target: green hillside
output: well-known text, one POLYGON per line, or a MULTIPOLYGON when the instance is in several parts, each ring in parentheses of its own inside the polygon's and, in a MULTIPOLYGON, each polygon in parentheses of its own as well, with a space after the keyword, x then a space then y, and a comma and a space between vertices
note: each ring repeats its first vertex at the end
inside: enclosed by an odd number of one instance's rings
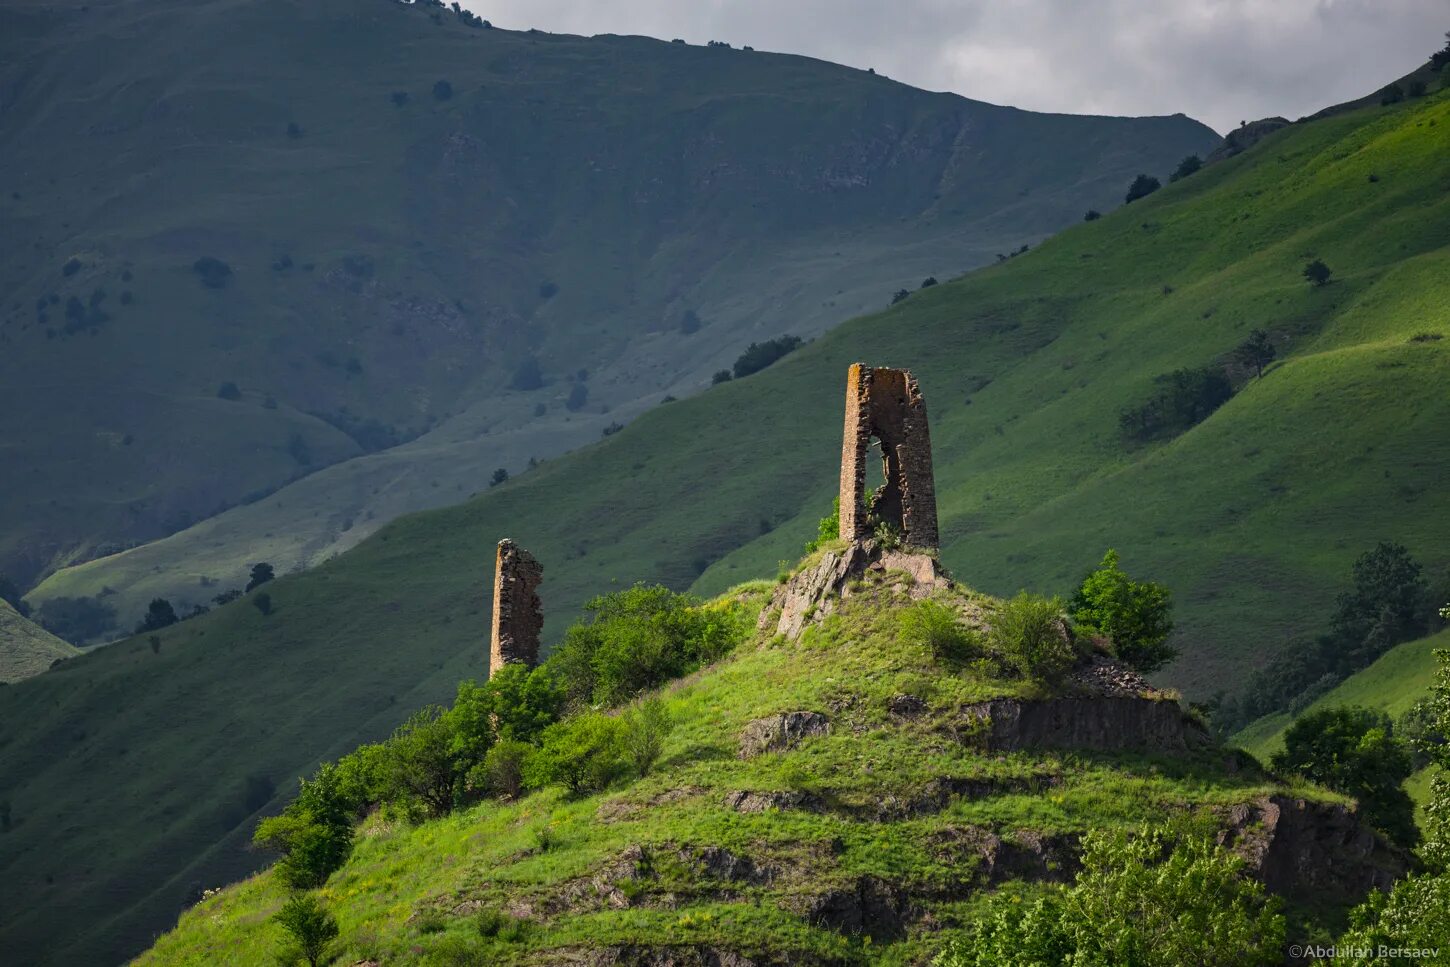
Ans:
POLYGON ((68 658, 80 653, 75 647, 47 632, 22 616, 6 601, 0 598, 0 683, 10 683, 39 674, 49 668, 57 659, 68 658))
POLYGON ((557 635, 585 600, 621 580, 652 580, 712 592, 795 558, 835 493, 843 373, 851 361, 911 367, 930 406, 945 563, 967 584, 998 595, 1026 587, 1063 593, 1113 545, 1128 568, 1176 589, 1182 658, 1162 675, 1196 697, 1238 685, 1292 634, 1319 628, 1351 560, 1380 539, 1401 540, 1427 567, 1442 568, 1450 515, 1441 481, 1450 451, 1450 343, 1440 338, 1450 327, 1450 98, 1446 94, 1289 127, 1247 152, 1016 257, 837 328, 764 372, 652 410, 621 431, 454 508, 400 518, 340 558, 270 585, 270 616, 245 599, 196 620, 68 662, 58 672, 0 691, 0 773, 21 824, 0 840, 0 898, 9 910, 0 943, 31 952, 56 939, 54 910, 66 909, 72 942, 49 953, 55 961, 143 944, 202 889, 255 869, 261 859, 244 848, 254 819, 296 775, 394 727, 412 708, 448 697, 458 679, 479 674, 485 648, 488 566, 496 539, 513 536, 544 562, 547 633, 557 635), (1258 327, 1269 331, 1283 358, 1200 425, 1167 442, 1128 445, 1118 430, 1119 411, 1145 401, 1162 373, 1217 361, 1258 327), (1332 283, 1314 289, 1299 274, 1314 256, 1333 267, 1332 283))
POLYGON ((1162 171, 1218 138, 1189 118, 1090 118, 1034 114, 910 88, 882 77, 801 57, 680 45, 637 37, 578 37, 472 28, 450 13, 383 0, 141 2, 137 0, 19 0, 0 9, 0 186, 0 411, 24 416, 0 427, 0 454, 15 473, 0 492, 0 573, 26 586, 56 569, 167 536, 239 507, 219 525, 66 582, 59 593, 108 594, 124 631, 157 592, 189 605, 206 602, 264 558, 284 572, 344 549, 401 512, 454 503, 482 488, 490 473, 575 448, 669 394, 694 393, 751 342, 790 331, 805 337, 888 301, 894 290, 981 264, 1115 202, 1135 171, 1162 171))
MULTIPOLYGON (((1351 676, 1307 706, 1300 714, 1331 707, 1354 705, 1378 709, 1396 719, 1428 694, 1437 667, 1432 653, 1437 649, 1450 648, 1450 629, 1431 636, 1399 645, 1385 653, 1370 666, 1351 676)), ((1233 743, 1265 761, 1283 746, 1283 733, 1294 720, 1288 713, 1264 716, 1233 736, 1233 743)))
MULTIPOLYGON (((1080 834, 1192 816, 1209 828, 1229 827, 1231 807, 1277 794, 1340 801, 1310 787, 1291 788, 1211 747, 1129 751, 1027 749, 1004 754, 979 743, 964 709, 992 699, 1051 700, 1062 690, 938 660, 902 619, 913 603, 901 571, 873 577, 833 615, 794 642, 757 632, 726 659, 662 690, 674 727, 652 774, 599 794, 571 797, 553 788, 504 804, 492 802, 417 827, 376 816, 366 824, 357 851, 318 893, 341 922, 340 961, 395 964, 736 963, 807 965, 923 964, 935 955, 996 888, 1023 894, 1070 875, 1080 834), (742 741, 752 721, 798 710, 811 710, 830 731, 754 756, 742 741), (481 910, 521 922, 522 927, 479 935, 481 910)), ((137 963, 141 965, 270 965, 283 935, 269 919, 288 894, 270 871, 198 904, 137 963)), ((932 600, 991 621, 999 604, 962 591, 935 591, 932 600)), ((1108 711, 1136 701, 1180 721, 1186 716, 1173 700, 1078 698, 1108 711)), ((740 597, 752 620, 775 588, 761 581, 740 597)))

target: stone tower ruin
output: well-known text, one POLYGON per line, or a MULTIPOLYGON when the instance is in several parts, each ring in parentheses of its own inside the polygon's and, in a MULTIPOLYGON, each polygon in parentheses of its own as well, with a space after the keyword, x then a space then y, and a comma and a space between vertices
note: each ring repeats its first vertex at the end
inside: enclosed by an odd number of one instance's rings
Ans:
POLYGON ((899 529, 904 544, 933 550, 939 543, 931 448, 925 404, 917 381, 908 370, 866 366, 857 362, 848 369, 840 485, 839 537, 858 542, 870 537, 877 521, 899 529), (881 444, 884 484, 868 496, 864 493, 867 454, 873 438, 881 444))
POLYGON ((523 663, 530 667, 537 665, 543 620, 542 604, 537 590, 542 581, 543 568, 532 555, 506 537, 497 544, 489 667, 490 677, 507 663, 523 663))

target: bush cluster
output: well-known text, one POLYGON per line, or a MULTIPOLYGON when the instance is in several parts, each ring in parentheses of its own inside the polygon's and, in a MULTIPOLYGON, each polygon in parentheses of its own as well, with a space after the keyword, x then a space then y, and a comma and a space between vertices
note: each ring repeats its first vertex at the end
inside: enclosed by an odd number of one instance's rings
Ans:
POLYGON ((441 816, 485 797, 514 797, 527 790, 558 784, 579 795, 600 791, 622 777, 647 775, 659 759, 672 720, 658 697, 618 710, 645 692, 726 654, 744 634, 743 622, 734 607, 702 606, 694 599, 657 586, 641 585, 590 601, 587 619, 571 628, 551 659, 537 667, 507 664, 483 684, 462 682, 452 707, 430 706, 416 711, 386 741, 362 747, 319 770, 281 814, 260 822, 253 842, 283 853, 276 870, 285 883, 300 890, 319 886, 348 859, 356 820, 376 807, 413 822, 441 816))
POLYGON ((733 366, 733 377, 738 379, 762 370, 801 346, 803 341, 798 337, 791 335, 785 335, 775 339, 760 343, 751 343, 743 353, 738 357, 733 366))
POLYGON ((1141 441, 1175 436, 1200 423, 1231 398, 1234 389, 1222 371, 1214 366, 1182 369, 1157 377, 1155 381, 1158 387, 1144 404, 1124 410, 1119 416, 1119 427, 1126 436, 1141 441))

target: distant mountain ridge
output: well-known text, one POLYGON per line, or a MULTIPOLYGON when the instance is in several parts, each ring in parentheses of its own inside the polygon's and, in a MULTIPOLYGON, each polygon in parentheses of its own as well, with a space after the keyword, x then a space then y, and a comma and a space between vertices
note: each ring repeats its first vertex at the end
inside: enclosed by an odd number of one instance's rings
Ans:
POLYGON ((1212 148, 1218 137, 1187 117, 1131 119, 1041 115, 913 89, 883 77, 806 58, 615 36, 587 38, 470 27, 452 13, 380 0, 21 3, 0 10, 0 221, 0 408, 23 417, 0 429, 0 447, 24 470, 0 489, 0 572, 25 583, 56 568, 201 527, 48 588, 40 597, 113 591, 121 630, 159 593, 183 607, 206 602, 262 558, 287 571, 347 548, 398 513, 455 502, 484 487, 490 473, 578 447, 670 396, 696 392, 750 342, 790 332, 808 338, 933 276, 948 278, 1119 202, 1128 179, 1212 148))

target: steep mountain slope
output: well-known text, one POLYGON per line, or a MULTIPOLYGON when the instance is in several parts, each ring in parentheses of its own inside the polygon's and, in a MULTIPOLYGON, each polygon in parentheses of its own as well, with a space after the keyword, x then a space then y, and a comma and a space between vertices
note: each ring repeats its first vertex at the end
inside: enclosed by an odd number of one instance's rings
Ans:
POLYGON ((878 76, 803 58, 618 37, 585 38, 470 28, 449 12, 379 0, 20 2, 0 10, 0 177, 0 408, 13 415, 0 436, 7 460, 25 468, 0 490, 0 571, 19 581, 176 531, 328 467, 328 475, 104 574, 125 629, 157 591, 194 604, 210 599, 199 578, 227 585, 264 557, 284 571, 347 547, 398 512, 463 500, 493 471, 575 447, 662 397, 697 390, 752 341, 791 331, 807 337, 933 274, 957 273, 1113 203, 1135 171, 1162 171, 1217 137, 1189 118, 1113 119, 1037 115, 909 88, 878 76))
POLYGON ((1351 560, 1379 539, 1401 539, 1426 566, 1439 568, 1450 522, 1441 480, 1450 452, 1446 312, 1450 297, 1450 100, 1443 96, 1292 126, 1244 153, 1093 223, 1066 231, 1031 253, 914 295, 893 310, 847 323, 762 373, 653 410, 622 431, 453 508, 401 518, 335 561, 269 585, 270 615, 246 599, 160 633, 158 647, 135 639, 64 664, 59 671, 0 691, 0 774, 22 824, 0 840, 0 900, 19 913, 0 926, 0 942, 33 951, 54 937, 53 909, 88 924, 55 958, 142 941, 200 889, 257 867, 244 843, 270 788, 393 727, 414 707, 449 697, 458 678, 480 675, 492 542, 508 534, 544 561, 548 631, 556 635, 582 602, 621 576, 715 590, 794 558, 835 492, 843 372, 851 361, 910 366, 920 377, 931 413, 945 560, 965 583, 1000 594, 1025 586, 1064 593, 1112 545, 1128 567, 1176 588, 1182 659, 1164 674, 1196 695, 1236 684, 1296 631, 1317 629, 1351 560), (1168 442, 1130 446, 1117 431, 1119 410, 1142 402, 1166 371, 1212 362, 1257 328, 1269 329, 1284 358, 1199 425, 1168 442), (1312 289, 1299 271, 1315 255, 1335 269, 1331 284, 1312 289))
MULTIPOLYGON (((1105 695, 1078 681, 1058 688, 939 659, 902 619, 924 589, 903 572, 868 571, 855 594, 797 641, 775 637, 773 623, 720 663, 661 690, 676 726, 652 775, 599 794, 571 797, 556 788, 415 827, 378 818, 367 826, 357 853, 318 892, 342 922, 341 961, 401 964, 673 964, 844 965, 926 963, 996 888, 1029 897, 1043 884, 1072 878, 1081 834, 1191 816, 1233 845, 1267 848, 1254 872, 1296 904, 1341 908, 1379 875, 1393 877, 1395 852, 1373 838, 1365 857, 1315 846, 1354 825, 1337 797, 1280 781, 1208 742, 1206 733, 1172 699, 1105 695), (1275 875, 1271 867, 1308 869, 1316 861, 1334 863, 1334 876, 1275 875), (480 912, 493 913, 492 933, 479 933, 480 912), (1033 715, 1049 706, 1057 710, 1051 727, 1033 715), (793 730, 764 728, 783 719, 803 723, 793 730), (520 928, 499 931, 499 916, 519 921, 520 928)), ((145 965, 270 964, 281 935, 269 918, 287 895, 269 872, 203 902, 137 963, 145 965)), ((999 604, 957 589, 931 591, 933 601, 990 624, 999 604)), ((776 589, 758 584, 739 596, 754 617, 776 589)))
POLYGON ((13 682, 39 674, 47 669, 58 659, 72 657, 80 652, 75 647, 47 632, 22 616, 6 601, 0 598, 0 683, 13 682))

